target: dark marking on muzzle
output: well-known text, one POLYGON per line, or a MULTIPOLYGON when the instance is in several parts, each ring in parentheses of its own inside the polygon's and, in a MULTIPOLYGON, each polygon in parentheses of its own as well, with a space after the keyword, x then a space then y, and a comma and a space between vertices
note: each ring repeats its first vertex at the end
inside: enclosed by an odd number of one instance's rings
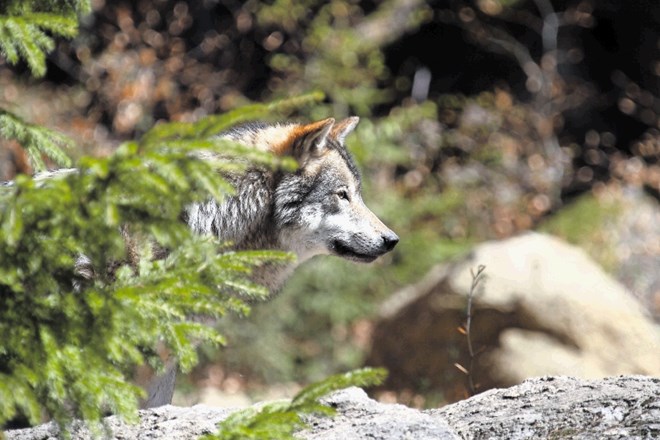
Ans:
POLYGON ((369 248, 367 252, 355 249, 356 247, 338 240, 334 240, 331 244, 331 250, 338 256, 354 261, 368 263, 373 261, 377 258, 393 249, 399 241, 399 237, 392 231, 389 231, 381 235, 381 241, 380 245, 369 248))
POLYGON ((343 258, 355 261, 360 262, 368 263, 374 261, 382 253, 374 254, 367 254, 358 252, 353 249, 347 245, 338 240, 333 240, 331 247, 335 254, 343 258))

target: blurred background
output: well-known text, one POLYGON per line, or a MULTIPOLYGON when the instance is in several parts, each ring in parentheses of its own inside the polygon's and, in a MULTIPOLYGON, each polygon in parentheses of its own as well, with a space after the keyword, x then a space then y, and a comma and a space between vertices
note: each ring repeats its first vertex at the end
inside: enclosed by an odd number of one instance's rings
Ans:
MULTIPOLYGON (((475 299, 474 326, 470 334, 480 351, 469 354, 465 334, 466 296, 446 294, 441 271, 463 260, 481 243, 515 237, 526 231, 540 231, 582 248, 597 266, 618 282, 635 312, 608 331, 621 345, 636 345, 653 358, 660 316, 660 8, 657 1, 582 0, 304 1, 159 0, 127 2, 95 0, 93 13, 83 18, 79 37, 60 43, 48 58, 48 74, 43 80, 31 79, 23 65, 9 67, 0 56, 0 99, 5 107, 32 122, 63 131, 78 141, 79 149, 70 155, 110 155, 120 142, 138 137, 158 121, 188 121, 248 104, 323 90, 327 100, 293 115, 302 120, 359 115, 362 121, 347 141, 364 174, 365 202, 402 238, 394 253, 369 266, 359 266, 332 258, 318 258, 303 266, 276 299, 255 306, 251 317, 228 319, 221 324, 229 342, 221 351, 203 347, 204 360, 194 372, 179 381, 175 404, 203 402, 228 406, 276 396, 289 396, 306 383, 364 365, 388 367, 391 378, 373 396, 419 407, 437 406, 488 388, 517 381, 500 376, 486 377, 494 368, 487 357, 503 345, 504 328, 540 328, 579 355, 593 338, 570 336, 577 330, 530 323, 530 313, 512 319, 516 306, 503 310, 475 299), (619 328, 636 325, 631 320, 648 322, 649 338, 617 334, 619 328), (393 301, 413 289, 415 300, 393 301), (419 328, 411 340, 405 329, 419 328), (431 324, 417 328, 423 315, 431 324)), ((0 181, 31 171, 19 146, 0 139, 0 181)), ((660 374, 652 359, 614 369, 613 346, 599 349, 607 366, 584 374, 621 373, 660 374)), ((565 320, 587 322, 590 308, 583 305, 565 320)), ((548 345, 525 348, 533 358, 548 345)), ((567 374, 577 371, 566 361, 567 374)), ((561 312, 538 309, 539 314, 561 312)), ((597 312, 607 322, 606 310, 597 312)))

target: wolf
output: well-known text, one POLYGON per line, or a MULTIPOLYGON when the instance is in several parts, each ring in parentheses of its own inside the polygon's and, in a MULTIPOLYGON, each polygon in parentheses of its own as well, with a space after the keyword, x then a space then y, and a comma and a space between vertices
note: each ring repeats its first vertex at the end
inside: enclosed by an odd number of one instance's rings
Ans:
MULTIPOLYGON (((250 250, 263 249, 285 251, 295 255, 295 260, 289 263, 266 264, 255 269, 252 279, 276 294, 297 266, 317 255, 333 255, 356 262, 368 263, 391 251, 399 241, 398 235, 385 225, 365 204, 362 198, 361 174, 345 144, 345 139, 355 128, 360 120, 355 116, 338 121, 330 118, 310 123, 288 122, 272 123, 252 122, 236 125, 218 136, 264 152, 294 158, 298 165, 295 171, 274 170, 263 167, 253 167, 238 175, 228 177, 235 189, 235 194, 222 200, 210 200, 189 205, 182 218, 195 233, 214 235, 224 242, 232 243, 233 250, 250 250)), ((142 407, 153 407, 169 404, 173 395, 177 361, 169 359, 164 374, 155 378, 148 386, 148 396, 142 407)))
POLYGON ((359 262, 370 262, 393 249, 399 240, 398 236, 382 222, 362 201, 360 173, 344 142, 360 120, 357 116, 337 122, 331 118, 308 124, 249 122, 230 129, 220 137, 263 151, 278 155, 289 155, 296 160, 298 167, 294 172, 274 171, 262 168, 253 168, 233 179, 236 194, 222 201, 212 200, 190 205, 183 217, 192 230, 201 234, 213 234, 223 241, 233 243, 234 250, 267 249, 290 252, 296 256, 295 262, 285 266, 279 263, 262 267, 254 276, 255 280, 273 292, 278 291, 295 267, 317 255, 328 254, 359 262))

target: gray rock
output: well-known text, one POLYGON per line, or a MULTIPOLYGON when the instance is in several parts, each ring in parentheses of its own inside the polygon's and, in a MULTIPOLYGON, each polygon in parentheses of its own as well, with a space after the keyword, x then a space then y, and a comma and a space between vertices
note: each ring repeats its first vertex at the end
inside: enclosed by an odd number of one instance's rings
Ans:
POLYGON ((604 231, 605 239, 610 242, 617 260, 615 270, 617 279, 639 299, 652 313, 656 321, 660 323, 660 264, 660 204, 653 198, 644 194, 641 188, 627 187, 622 190, 618 200, 621 206, 621 215, 609 221, 605 226, 604 231))
POLYGON ((359 439, 390 440, 449 440, 460 439, 441 418, 433 417, 420 411, 398 404, 383 404, 370 399, 362 389, 354 387, 335 393, 324 402, 337 409, 337 415, 332 418, 313 418, 309 419, 310 429, 300 433, 299 438, 309 440, 336 440, 359 439))
POLYGON ((465 400, 428 412, 433 417, 446 422, 464 439, 505 439, 512 440, 535 439, 660 439, 660 379, 643 376, 619 376, 597 380, 584 380, 568 377, 547 377, 531 379, 509 389, 493 389, 465 400))
MULTIPOLYGON (((229 409, 209 407, 201 405, 190 407, 179 407, 169 405, 160 407, 139 411, 140 420, 138 424, 130 424, 123 421, 118 416, 111 416, 104 419, 103 426, 102 438, 129 440, 158 439, 196 439, 202 435, 214 432, 218 423, 226 418, 233 411, 229 409)), ((51 422, 32 428, 7 431, 5 435, 7 440, 52 440, 59 439, 59 429, 55 423, 51 422)), ((74 422, 71 431, 71 440, 90 440, 98 437, 86 426, 79 422, 74 422)))
MULTIPOLYGON (((362 439, 392 440, 413 439, 417 440, 500 439, 516 440, 535 439, 660 439, 660 379, 644 376, 620 376, 591 381, 567 377, 546 377, 531 379, 509 389, 494 389, 442 408, 422 411, 397 404, 380 403, 370 399, 364 391, 358 388, 349 388, 329 396, 324 402, 338 409, 335 418, 308 417, 309 428, 296 434, 301 439, 345 440, 362 439)), ((104 419, 108 438, 128 440, 133 439, 193 439, 215 430, 215 425, 226 418, 233 410, 199 405, 188 408, 170 406, 140 411, 140 422, 135 425, 126 424, 114 416, 104 419)), ((9 431, 5 433, 7 440, 38 440, 57 439, 58 427, 50 423, 29 429, 9 431)), ((72 440, 85 440, 93 438, 89 430, 78 423, 73 430, 72 440)))

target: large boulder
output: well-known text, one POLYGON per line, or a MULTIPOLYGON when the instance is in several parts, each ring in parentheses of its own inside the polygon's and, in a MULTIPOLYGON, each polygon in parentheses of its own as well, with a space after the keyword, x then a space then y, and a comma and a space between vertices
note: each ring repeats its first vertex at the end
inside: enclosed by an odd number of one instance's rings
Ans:
POLYGON ((447 401, 460 400, 471 389, 467 382, 472 381, 478 391, 517 384, 530 377, 549 375, 571 375, 583 378, 596 378, 624 374, 660 375, 660 329, 637 299, 589 258, 583 251, 552 236, 538 233, 526 233, 510 239, 485 243, 476 247, 470 255, 455 263, 436 267, 420 282, 397 293, 383 305, 380 320, 376 323, 367 364, 386 367, 391 373, 385 387, 392 390, 439 391, 447 401), (472 320, 469 336, 473 346, 473 357, 468 352, 467 336, 456 330, 466 322, 466 306, 470 295, 472 299, 472 320), (472 290, 473 274, 481 264, 485 266, 484 278, 472 290), (468 375, 454 366, 456 362, 469 371, 468 375))
MULTIPOLYGON (((412 439, 419 440, 499 439, 520 440, 545 438, 578 439, 647 439, 660 438, 660 379, 638 376, 629 376, 590 381, 567 377, 546 377, 530 380, 509 389, 492 390, 443 408, 421 411, 398 404, 385 404, 370 399, 364 391, 358 388, 342 390, 326 398, 324 402, 338 409, 335 418, 309 416, 307 429, 296 434, 297 438, 309 440, 350 440, 357 439, 390 440, 412 439)), ((215 425, 226 418, 233 410, 198 405, 188 408, 169 406, 140 411, 140 422, 130 426, 114 416, 104 419, 108 438, 128 440, 147 439, 170 439, 193 440, 216 429, 215 425)), ((60 434, 56 424, 50 423, 33 428, 5 432, 6 440, 56 440, 60 434)), ((93 438, 89 430, 78 422, 72 434, 72 440, 88 440, 93 438)))

